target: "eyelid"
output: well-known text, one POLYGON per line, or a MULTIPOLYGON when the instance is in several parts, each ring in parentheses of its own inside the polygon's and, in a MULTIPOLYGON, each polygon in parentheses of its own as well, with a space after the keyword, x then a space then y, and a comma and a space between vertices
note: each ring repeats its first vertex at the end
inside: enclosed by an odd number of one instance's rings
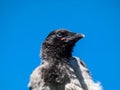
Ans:
POLYGON ((59 32, 59 34, 58 32, 56 36, 59 37, 63 37, 63 34, 59 32))
POLYGON ((64 37, 68 36, 67 35, 67 33, 65 32, 58 32, 56 36, 59 38, 64 37))

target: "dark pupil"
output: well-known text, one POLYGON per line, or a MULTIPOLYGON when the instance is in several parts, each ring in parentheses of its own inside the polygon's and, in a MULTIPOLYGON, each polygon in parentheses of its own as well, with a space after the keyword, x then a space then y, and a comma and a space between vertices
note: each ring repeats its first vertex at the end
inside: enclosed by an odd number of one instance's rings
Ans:
POLYGON ((58 37, 62 37, 64 35, 62 33, 58 33, 57 36, 58 37))

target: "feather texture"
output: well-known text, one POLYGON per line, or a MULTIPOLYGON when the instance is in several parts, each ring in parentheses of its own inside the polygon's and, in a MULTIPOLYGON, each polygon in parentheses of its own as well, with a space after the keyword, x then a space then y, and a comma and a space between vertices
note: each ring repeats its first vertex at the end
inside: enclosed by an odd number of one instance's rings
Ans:
POLYGON ((42 76, 42 68, 44 68, 48 67, 47 64, 48 66, 47 62, 37 67, 33 72, 30 79, 29 87, 31 87, 31 90, 102 90, 102 86, 101 88, 100 83, 95 83, 92 79, 90 74, 85 64, 83 64, 83 62, 77 57, 72 58, 69 62, 67 66, 67 63, 64 67, 66 72, 67 72, 68 76, 70 79, 70 81, 65 81, 65 83, 61 84, 55 84, 57 85, 50 84, 46 84, 43 79, 42 76))
POLYGON ((96 83, 93 81, 88 69, 82 60, 81 60, 77 57, 73 57, 72 55, 72 51, 75 44, 78 40, 84 37, 84 35, 82 34, 78 34, 64 30, 58 30, 51 32, 47 37, 45 41, 44 41, 42 45, 41 54, 42 64, 37 67, 32 73, 30 77, 30 79, 29 86, 30 90, 102 90, 102 88, 100 85, 100 83, 96 83))

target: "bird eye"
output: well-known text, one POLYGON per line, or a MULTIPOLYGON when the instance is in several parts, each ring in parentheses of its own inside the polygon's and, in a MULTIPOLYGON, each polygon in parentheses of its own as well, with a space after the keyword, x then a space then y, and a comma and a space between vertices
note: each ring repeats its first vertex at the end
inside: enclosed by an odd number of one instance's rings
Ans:
POLYGON ((57 32, 57 37, 60 37, 58 38, 63 37, 63 34, 59 32, 58 34, 57 32))

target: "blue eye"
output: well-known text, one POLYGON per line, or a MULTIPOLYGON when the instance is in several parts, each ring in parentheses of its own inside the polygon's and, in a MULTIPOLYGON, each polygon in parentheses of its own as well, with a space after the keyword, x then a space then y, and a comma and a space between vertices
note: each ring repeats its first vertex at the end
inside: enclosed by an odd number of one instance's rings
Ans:
POLYGON ((57 37, 59 37, 59 38, 64 36, 61 34, 63 33, 57 33, 57 37))

